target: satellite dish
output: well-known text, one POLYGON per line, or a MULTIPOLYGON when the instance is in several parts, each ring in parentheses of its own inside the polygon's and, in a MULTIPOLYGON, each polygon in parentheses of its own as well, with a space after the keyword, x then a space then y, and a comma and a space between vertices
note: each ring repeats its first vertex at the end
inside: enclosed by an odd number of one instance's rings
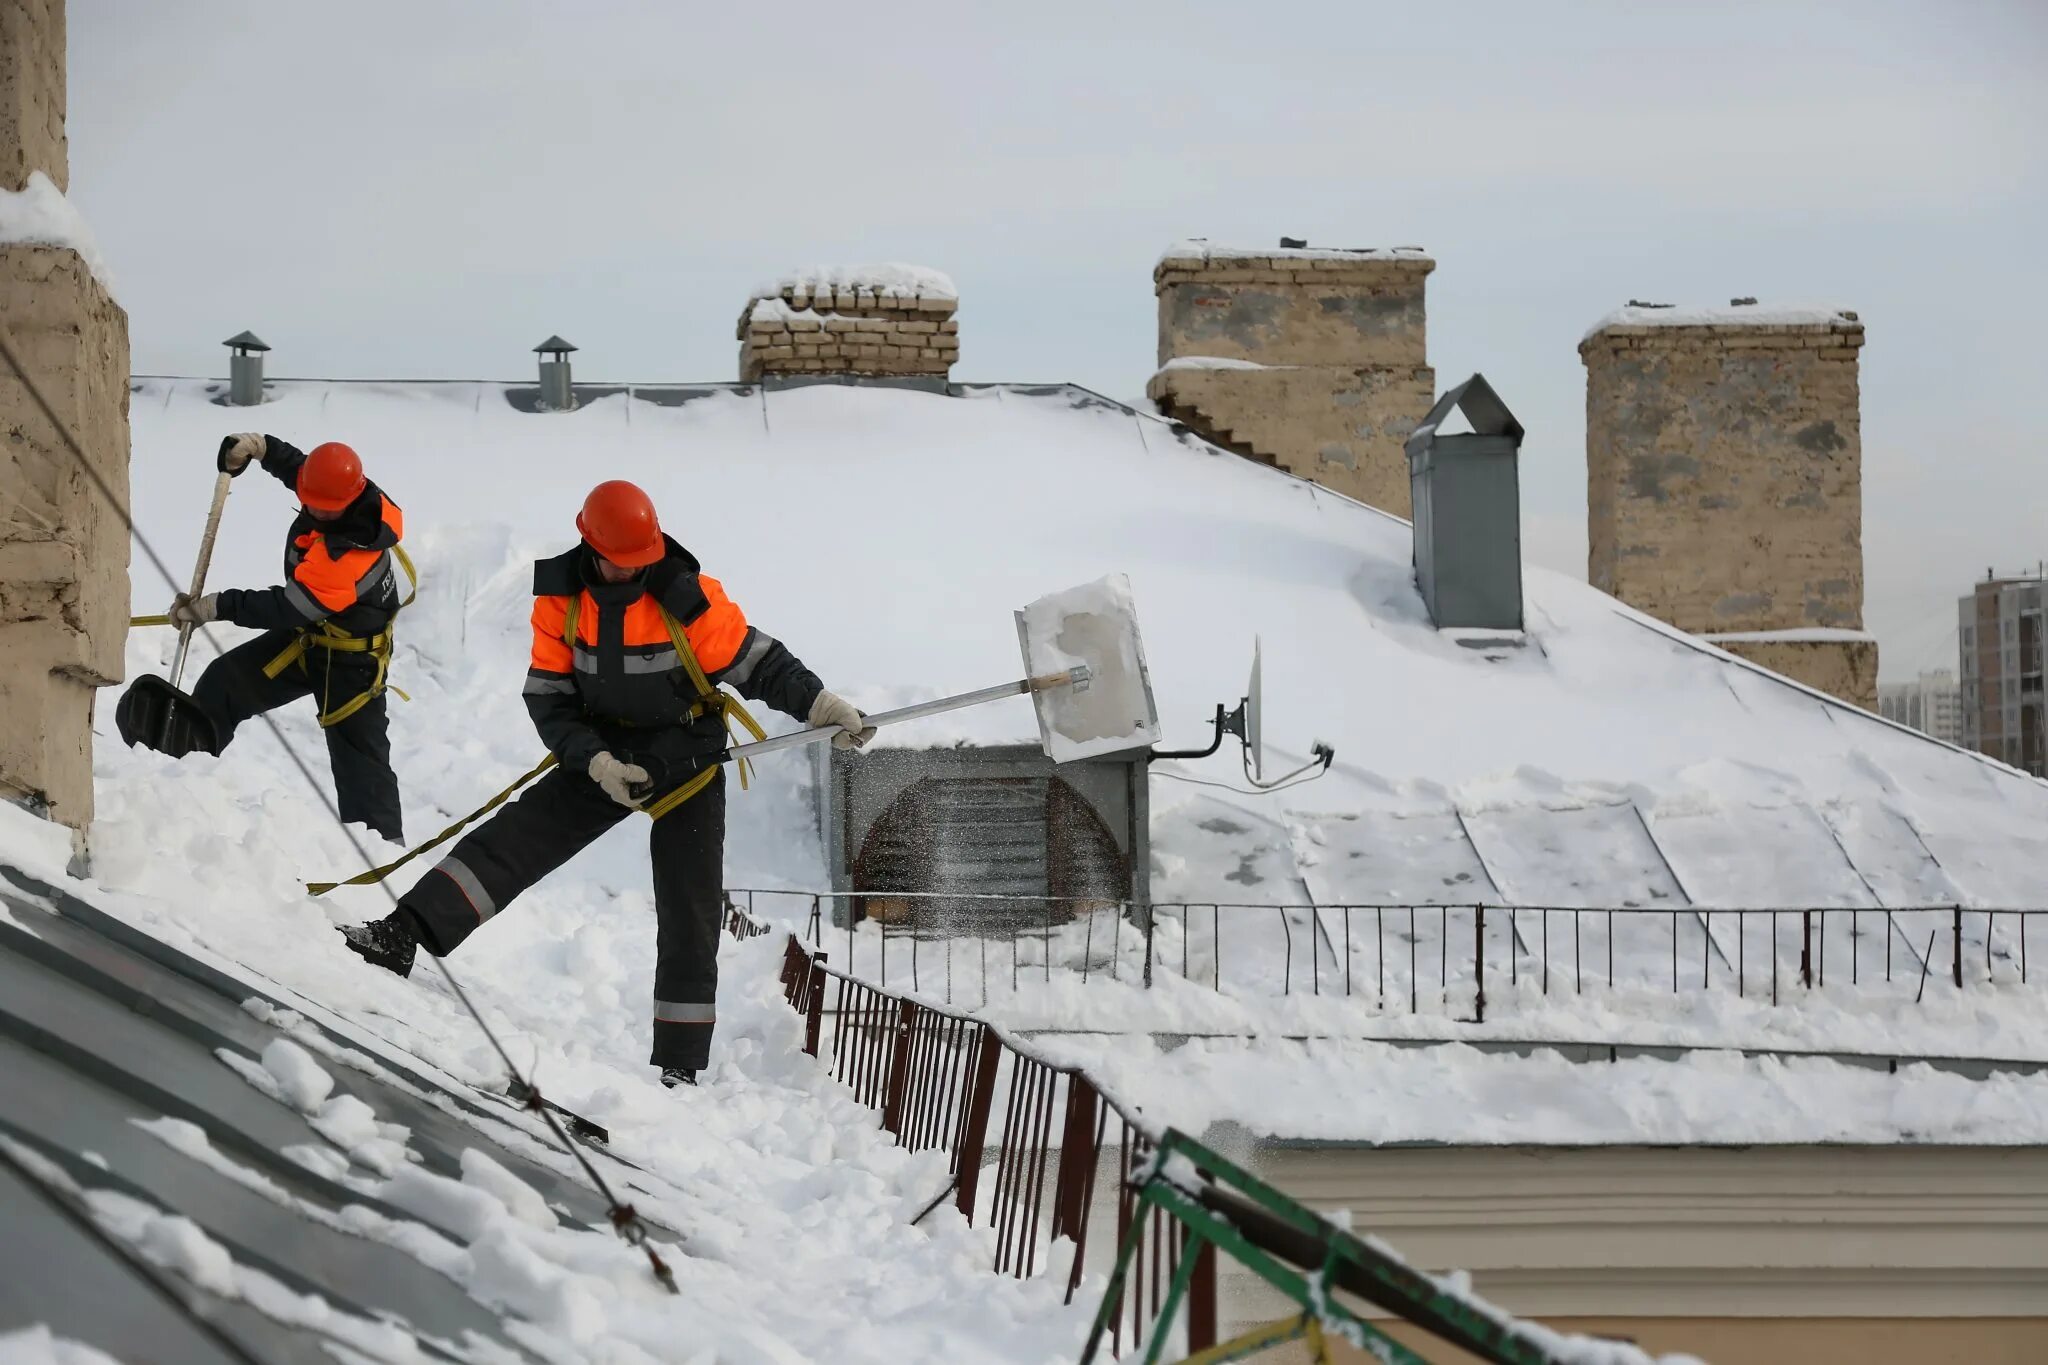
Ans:
POLYGON ((1263 778, 1261 675, 1261 642, 1255 635, 1255 645, 1246 698, 1246 726, 1245 741, 1254 779, 1263 778))

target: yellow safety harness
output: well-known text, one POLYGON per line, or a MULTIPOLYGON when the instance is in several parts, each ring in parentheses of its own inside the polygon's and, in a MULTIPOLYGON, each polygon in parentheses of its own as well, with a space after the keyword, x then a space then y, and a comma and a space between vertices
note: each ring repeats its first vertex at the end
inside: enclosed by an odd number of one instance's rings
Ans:
MULTIPOLYGON (((354 635, 324 620, 297 632, 292 643, 263 667, 263 674, 271 679, 304 660, 309 649, 327 651, 327 685, 321 689, 322 708, 317 723, 325 730, 346 720, 387 689, 409 702, 409 695, 387 681, 393 646, 396 611, 383 630, 368 636, 354 635), (369 653, 375 658, 376 670, 369 688, 335 706, 330 706, 331 669, 334 653, 369 653)), ((391 550, 410 581, 410 592, 396 610, 403 610, 417 598, 418 578, 415 567, 402 546, 394 545, 391 550)))
MULTIPOLYGON (((689 642, 682 624, 665 608, 656 603, 678 657, 698 694, 683 719, 686 724, 714 710, 719 712, 729 740, 734 738, 735 723, 757 740, 766 738, 765 732, 737 697, 713 686, 689 642)), ((698 794, 714 780, 720 768, 714 763, 651 805, 640 808, 657 820, 698 794)), ((573 653, 577 646, 578 617, 582 595, 580 591, 569 597, 562 637, 573 653)), ((738 764, 742 790, 750 786, 752 767, 748 761, 742 758, 738 764)))
MULTIPOLYGON (((699 694, 684 717, 685 724, 715 708, 721 713, 729 740, 733 737, 735 723, 757 740, 766 738, 765 731, 736 697, 712 686, 688 640, 680 622, 663 607, 662 616, 678 656, 699 694)), ((397 869, 442 844, 508 800, 516 792, 558 764, 552 753, 477 809, 393 861, 338 882, 306 883, 309 893, 317 897, 340 886, 368 885, 381 882, 397 869)), ((704 790, 718 776, 719 764, 713 764, 652 804, 639 808, 656 821, 704 790)), ((581 592, 570 597, 562 636, 574 655, 581 592)), ((743 790, 750 786, 752 764, 742 757, 738 763, 743 790)))

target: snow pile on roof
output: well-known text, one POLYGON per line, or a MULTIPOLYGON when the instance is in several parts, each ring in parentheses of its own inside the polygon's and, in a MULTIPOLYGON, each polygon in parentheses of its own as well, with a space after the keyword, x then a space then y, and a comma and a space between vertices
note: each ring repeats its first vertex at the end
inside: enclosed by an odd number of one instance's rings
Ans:
MULTIPOLYGON (((1767 905, 2034 905, 2048 898, 2048 785, 1774 677, 1556 573, 1527 572, 1527 640, 1517 649, 1469 650, 1434 631, 1414 585, 1408 524, 1073 389, 989 388, 952 397, 857 385, 762 393, 715 387, 603 396, 568 414, 522 415, 498 385, 277 382, 262 420, 288 440, 347 439, 409 515, 422 572, 421 600, 400 632, 399 685, 435 675, 446 700, 393 706, 403 753, 434 754, 405 788, 459 812, 492 789, 446 728, 447 704, 518 773, 539 749, 517 696, 528 637, 526 558, 573 544, 572 510, 596 478, 630 477, 652 490, 665 522, 758 622, 864 710, 884 710, 1021 677, 1013 610, 1050 592, 1111 573, 1127 573, 1168 745, 1204 740, 1213 706, 1241 695, 1255 635, 1262 637, 1268 771, 1306 761, 1311 738, 1335 746, 1331 775, 1274 798, 1154 783, 1160 898, 1338 904, 1767 905), (1234 855, 1206 873, 1169 849, 1257 841, 1276 830, 1281 855, 1236 878, 1234 855), (1243 815, 1245 834, 1176 838, 1174 812, 1200 791, 1243 815), (851 510, 848 489, 917 489, 914 514, 888 502, 851 510)), ((142 381, 133 400, 135 505, 172 564, 189 557, 205 514, 213 449, 228 421, 202 381, 142 381)), ((284 490, 245 478, 228 506, 212 580, 221 586, 272 582, 284 490)), ((887 746, 1037 742, 1032 707, 1019 699, 884 731, 887 746)), ((747 868, 785 885, 818 875, 818 853, 785 841, 774 860, 747 868)), ((1166 771, 1233 781, 1230 750, 1166 771)), ((135 573, 137 612, 162 611, 169 591, 135 573)), ((164 637, 135 632, 134 645, 162 650, 164 637)), ((736 794, 736 810, 778 798, 736 794)))
POLYGON ((1229 247, 1215 244, 1206 239, 1192 238, 1172 242, 1161 254, 1158 265, 1169 269, 1182 263, 1257 260, 1343 261, 1348 262, 1395 260, 1433 264, 1422 246, 1410 246, 1345 248, 1229 247))
POLYGON ((53 1335, 45 1325, 0 1331, 0 1360, 10 1365, 121 1365, 114 1358, 82 1343, 53 1335))
MULTIPOLYGON (((1537 1033, 1575 1006, 1570 1034, 1711 1042, 1739 1025, 1742 1042, 1828 1047, 1827 1028, 1868 1016, 1848 1044, 1933 1053, 2038 1048, 2041 987, 1948 989, 1946 912, 1884 913, 1897 905, 2039 906, 2048 896, 2048 785, 1790 684, 1557 574, 1528 572, 1527 637, 1518 648, 1466 649, 1433 631, 1413 584, 1408 525, 1071 387, 968 388, 955 398, 865 385, 763 391, 713 385, 613 392, 567 414, 521 414, 499 385, 277 382, 264 426, 298 443, 347 439, 406 512, 422 590, 399 629, 392 747, 415 838, 465 814, 541 757, 520 697, 530 635, 530 560, 574 544, 572 513, 592 481, 625 476, 652 490, 665 522, 759 623, 863 710, 879 711, 1022 677, 1013 610, 1041 595, 1114 572, 1128 574, 1167 745, 1205 743, 1214 706, 1241 696, 1255 635, 1263 638, 1268 773, 1305 761, 1312 737, 1337 749, 1330 775, 1272 797, 1184 784, 1182 778, 1242 785, 1235 753, 1154 767, 1152 892, 1157 901, 1255 904, 1264 960, 1242 914, 1213 932, 1202 913, 1157 944, 1163 985, 1148 993, 1056 977, 1030 1018, 1114 1028, 1457 1036, 1469 1014, 1474 905, 1643 907, 1613 930, 1619 980, 1637 997, 1540 995, 1526 954, 1520 996, 1489 980, 1489 1029, 1537 1033), (1816 921, 1830 986, 1794 1010, 1757 1003, 1774 970, 1796 980, 1801 916, 1748 923, 1690 913, 1706 906, 1880 907, 1816 921), (1749 997, 1711 1010, 1671 1006, 1671 961, 1725 984, 1746 960, 1749 997), (1860 944, 1866 981, 1890 954, 1890 996, 1849 995, 1842 969, 1860 944), (1331 907, 1459 905, 1409 921, 1331 907), (1923 949, 1938 930, 1924 1005, 1914 1005, 1923 949), (1408 1025, 1408 993, 1427 986, 1439 1003, 1408 1025), (865 503, 860 490, 916 490, 865 503)), ((360 866, 261 729, 247 727, 222 759, 167 760, 102 739, 94 870, 106 886, 148 895, 151 917, 208 943, 238 942, 251 922, 320 926, 384 913, 380 893, 356 887, 307 903, 299 884, 360 866), (167 887, 160 858, 180 848, 190 873, 167 887)), ((638 827, 610 834, 465 945, 461 957, 551 1056, 566 1029, 622 1097, 645 1047, 650 878, 638 827)), ((217 441, 233 421, 206 380, 140 380, 132 400, 134 506, 169 563, 189 561, 203 523, 217 441)), ((727 882, 740 886, 824 886, 808 755, 781 753, 728 802, 727 882)), ((213 586, 273 583, 290 495, 261 478, 237 481, 214 558, 213 586)), ((1033 708, 1021 697, 883 732, 889 746, 1039 742, 1033 708)), ((2017 977, 2012 916, 1987 940, 1982 915, 1970 919, 1967 960, 2017 977)), ((164 670, 173 637, 141 629, 129 636, 129 673, 164 670)), ((323 738, 303 706, 279 714, 287 735, 317 762, 323 738)), ((135 610, 161 612, 170 596, 137 559, 135 610)), ((1583 950, 1589 984, 1608 948, 1602 916, 1587 917, 1583 950)), ((1509 962, 1507 915, 1487 915, 1490 971, 1509 962)), ((300 952, 305 930, 237 950, 300 952)), ((1548 922, 1524 912, 1518 935, 1536 952, 1548 922)), ((1582 951, 1569 918, 1556 919, 1557 953, 1582 951)))
POLYGON ((91 274, 109 295, 113 295, 112 275, 95 238, 82 215, 42 170, 31 171, 24 189, 14 192, 0 186, 0 245, 33 245, 72 249, 80 255, 91 274))
MULTIPOLYGON (((619 873, 633 858, 611 845, 584 856, 585 869, 505 910, 505 933, 449 964, 513 1056, 557 1103, 609 1128, 609 1149, 585 1154, 642 1217, 680 1292, 664 1293, 641 1255, 606 1226, 605 1206, 567 1152, 505 1096, 505 1067, 430 966, 403 980, 362 966, 292 879, 309 865, 350 858, 344 838, 263 736, 200 769, 114 764, 108 878, 137 888, 131 896, 54 875, 46 892, 18 890, 10 865, 34 818, 0 802, 0 961, 9 984, 0 1012, 63 1031, 76 1050, 36 1059, 30 1095, 8 1097, 0 1150, 88 1213, 101 1231, 195 1291, 196 1308, 241 1340, 273 1323, 379 1360, 544 1361, 1070 1359, 1078 1352, 1101 1276, 1066 1304, 1064 1274, 1021 1281, 989 1272, 989 1233, 968 1226, 949 1202, 911 1224, 948 1186, 945 1153, 903 1151, 866 1105, 802 1053, 802 1024, 780 995, 778 938, 723 944, 719 1043, 698 1088, 664 1091, 646 1064, 654 920, 647 890, 619 873), (182 953, 193 966, 176 976, 94 934, 78 900, 182 953), (22 943, 39 939, 50 962, 78 952, 92 989, 55 968, 23 970, 22 943), (133 820, 146 802, 159 839, 153 851, 135 844, 133 820), (267 766, 276 787, 251 802, 245 780, 267 766)), ((0 1245, 0 1279, 36 1285, 35 1242, 0 1245)), ((16 1081, 23 1040, 0 1038, 0 1073, 16 1081)), ((102 1310, 133 1337, 119 1300, 102 1310)), ((628 843, 645 873, 644 832, 628 843)))
POLYGON ((1605 315, 1584 333, 1587 339, 1613 328, 1640 327, 1707 327, 1711 326, 1836 327, 1861 326, 1857 312, 1825 305, 1795 304, 1776 305, 1732 304, 1725 306, 1678 306, 1632 302, 1605 315))
POLYGON ((1193 1040, 1167 1051, 1144 1039, 1045 1037, 1035 1045, 1059 1061, 1082 1066, 1112 1094, 1195 1134, 1227 1122, 1265 1137, 1391 1144, 1422 1141, 1477 1145, 1807 1144, 1845 1142, 1894 1144, 2037 1145, 2048 1138, 2048 1074, 1969 1077, 1908 1064, 1894 1075, 1817 1058, 1747 1058, 1737 1054, 1694 1054, 1681 1063, 1646 1057, 1588 1064, 1541 1052, 1528 1056, 1487 1054, 1457 1043, 1419 1050, 1357 1040, 1193 1040))
POLYGON ((882 299, 958 300, 958 292, 952 279, 942 271, 915 265, 891 262, 860 265, 821 265, 792 269, 779 277, 756 286, 751 297, 758 299, 771 299, 799 294, 816 297, 846 293, 869 294, 882 299))

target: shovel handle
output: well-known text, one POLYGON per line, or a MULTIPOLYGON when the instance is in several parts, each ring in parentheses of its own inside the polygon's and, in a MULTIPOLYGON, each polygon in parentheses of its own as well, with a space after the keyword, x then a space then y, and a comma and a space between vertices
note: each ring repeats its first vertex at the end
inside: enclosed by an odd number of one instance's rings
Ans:
MULTIPOLYGON (((1081 666, 1070 670, 1028 678, 863 717, 869 726, 879 728, 958 710, 1017 695, 1033 694, 1064 686, 1083 685, 1089 680, 1088 668, 1081 666)), ((826 741, 843 732, 840 726, 823 726, 800 730, 768 739, 731 747, 723 755, 723 761, 734 761, 826 741)))
MULTIPOLYGON (((233 476, 223 470, 217 477, 188 595, 196 600, 202 593, 215 542, 233 476)), ((172 689, 178 688, 186 662, 193 627, 188 624, 180 627, 179 638, 170 679, 172 689)))

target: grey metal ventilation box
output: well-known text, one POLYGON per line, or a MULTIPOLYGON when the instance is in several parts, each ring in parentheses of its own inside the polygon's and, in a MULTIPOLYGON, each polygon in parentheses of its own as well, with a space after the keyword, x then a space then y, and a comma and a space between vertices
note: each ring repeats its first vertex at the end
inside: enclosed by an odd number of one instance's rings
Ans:
POLYGON ((985 934, 1058 923, 1108 905, 1144 906, 1149 896, 1147 749, 1054 765, 1037 745, 963 746, 946 748, 845 751, 819 747, 819 812, 832 888, 843 893, 832 908, 833 921, 843 926, 849 916, 913 925, 922 935, 985 934))
POLYGON ((1519 531, 1518 453, 1525 432, 1482 375, 1477 374, 1444 394, 1405 443, 1411 478, 1415 566, 1418 586, 1434 624, 1440 629, 1521 630, 1524 622, 1519 531), (1442 434, 1439 429, 1454 410, 1464 414, 1472 433, 1442 434))
POLYGON ((543 411, 570 411, 575 405, 572 383, 571 366, 568 355, 579 349, 556 334, 533 349, 542 357, 539 363, 539 408, 543 411))
POLYGON ((272 349, 252 332, 247 330, 222 343, 231 349, 231 361, 229 403, 235 406, 255 406, 263 402, 263 354, 272 349))

